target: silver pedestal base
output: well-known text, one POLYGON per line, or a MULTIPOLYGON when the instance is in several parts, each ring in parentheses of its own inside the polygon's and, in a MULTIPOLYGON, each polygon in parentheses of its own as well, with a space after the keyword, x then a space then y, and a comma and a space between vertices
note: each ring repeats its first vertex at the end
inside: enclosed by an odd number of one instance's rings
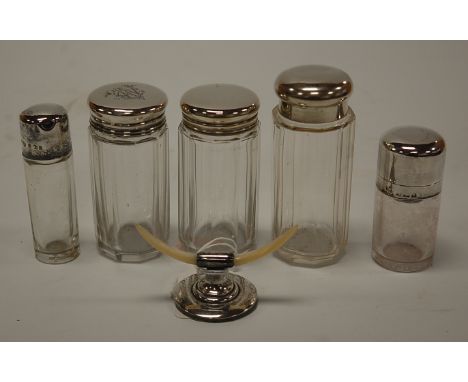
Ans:
POLYGON ((209 322, 223 322, 235 320, 245 316, 254 311, 257 305, 257 294, 255 286, 244 277, 223 271, 219 272, 204 272, 192 275, 178 283, 174 288, 172 296, 178 310, 187 316, 195 320, 209 322))

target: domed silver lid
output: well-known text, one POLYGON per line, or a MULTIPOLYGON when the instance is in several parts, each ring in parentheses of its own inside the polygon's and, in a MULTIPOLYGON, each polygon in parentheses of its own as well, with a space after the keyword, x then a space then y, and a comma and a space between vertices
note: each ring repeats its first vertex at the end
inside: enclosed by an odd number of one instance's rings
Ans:
POLYGON ((305 65, 291 68, 282 72, 277 78, 275 82, 275 90, 281 101, 279 108, 281 114, 285 117, 295 121, 309 123, 320 123, 331 122, 344 117, 348 111, 347 98, 351 95, 353 88, 353 84, 351 79, 348 74, 341 70, 333 67, 320 65, 305 65))
POLYGON ((249 130, 257 126, 258 120, 258 110, 260 106, 259 100, 256 94, 247 88, 235 85, 227 84, 210 84, 196 87, 189 90, 182 96, 180 101, 183 117, 183 122, 186 127, 203 133, 220 135, 237 133, 249 130))
POLYGON ((165 118, 164 111, 167 104, 167 96, 163 91, 156 87, 142 83, 132 82, 120 82, 106 85, 98 88, 91 93, 88 98, 88 102, 91 112, 90 125, 97 130, 113 135, 122 136, 128 136, 146 134, 158 129, 165 124, 165 118))
POLYGON ((440 192, 444 166, 446 148, 444 139, 440 134, 428 128, 413 126, 406 126, 393 128, 385 133, 380 139, 378 159, 378 184, 381 189, 388 191, 392 188, 392 194, 403 198, 416 197, 427 197, 440 192), (404 191, 403 187, 410 187, 413 191, 413 195, 408 190, 404 191), (399 195, 395 194, 395 187, 399 187, 398 191, 399 195))
POLYGON ((71 153, 72 149, 67 112, 62 106, 50 103, 38 104, 30 107, 21 112, 20 117, 20 129, 22 145, 22 153, 25 158, 33 160, 51 160, 67 156, 71 153))

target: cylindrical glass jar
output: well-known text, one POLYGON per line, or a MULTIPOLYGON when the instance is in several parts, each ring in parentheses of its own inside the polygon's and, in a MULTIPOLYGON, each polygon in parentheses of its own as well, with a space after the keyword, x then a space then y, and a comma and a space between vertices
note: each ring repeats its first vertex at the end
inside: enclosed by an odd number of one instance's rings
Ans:
POLYGON ((79 241, 71 140, 67 112, 62 106, 54 104, 39 104, 31 107, 23 111, 20 116, 20 127, 29 206, 36 259, 42 262, 50 264, 59 264, 69 262, 79 256, 79 241))
POLYGON ((255 240, 256 205, 257 189, 259 123, 257 117, 259 106, 258 97, 250 90, 239 86, 224 84, 213 84, 194 88, 186 92, 181 99, 183 120, 179 128, 179 236, 182 243, 188 248, 196 250, 214 238, 222 237, 234 240, 239 251, 251 247, 255 240))
POLYGON ((335 263, 344 252, 347 240, 353 152, 355 115, 346 102, 352 91, 352 83, 350 77, 343 71, 328 66, 306 65, 292 68, 281 73, 276 80, 275 89, 281 101, 279 105, 273 109, 274 129, 274 235, 277 236, 293 225, 299 225, 298 233, 276 253, 279 258, 293 265, 316 267, 335 263))
POLYGON ((160 239, 167 240, 169 231, 168 138, 165 115, 167 100, 166 94, 156 87, 140 83, 127 82, 111 84, 101 87, 92 92, 87 100, 91 110, 90 123, 90 145, 93 201, 97 243, 100 253, 116 261, 129 262, 141 262, 155 257, 159 254, 143 240, 135 229, 136 224, 142 225, 160 239))
POLYGON ((390 270, 400 272, 412 272, 424 270, 432 264, 435 244, 440 202, 440 196, 445 158, 445 143, 443 138, 436 132, 426 128, 410 126, 411 127, 398 127, 390 130, 382 136, 379 146, 378 161, 377 186, 375 202, 373 232, 372 255, 374 260, 383 267, 390 270))

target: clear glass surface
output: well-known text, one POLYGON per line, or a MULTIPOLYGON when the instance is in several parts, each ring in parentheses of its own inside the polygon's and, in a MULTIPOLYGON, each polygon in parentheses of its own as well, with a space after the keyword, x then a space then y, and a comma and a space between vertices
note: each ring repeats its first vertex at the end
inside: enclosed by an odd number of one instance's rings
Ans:
POLYGON ((423 270, 431 265, 434 251, 440 202, 440 194, 427 198, 397 199, 377 189, 375 200, 373 231, 372 256, 377 263, 387 269, 400 272, 411 272, 423 270))
POLYGON ((79 241, 77 217, 74 176, 72 154, 67 157, 46 162, 29 160, 24 161, 28 198, 34 245, 36 257, 39 261, 50 264, 56 264, 65 263, 74 259, 79 255, 79 241))
POLYGON ((179 236, 182 243, 187 247, 195 251, 214 238, 220 237, 232 239, 236 242, 239 252, 254 245, 255 237, 258 158, 258 139, 259 131, 258 126, 247 132, 231 135, 216 136, 196 132, 185 127, 182 122, 179 128, 179 236))
POLYGON ((347 241, 354 135, 354 114, 349 107, 347 116, 335 122, 318 124, 301 123, 283 119, 276 107, 273 112, 275 124, 274 133, 274 233, 276 237, 294 224, 299 226, 298 233, 277 252, 277 256, 288 263, 305 266, 322 266, 336 262, 344 252, 347 241))
POLYGON ((99 250, 104 255, 117 261, 128 262, 141 262, 155 257, 159 254, 143 240, 135 229, 136 224, 142 225, 154 235, 162 240, 167 240, 169 233, 169 193, 168 170, 168 136, 166 126, 148 136, 128 137, 118 139, 106 136, 90 128, 91 167, 92 179, 92 191, 94 204, 96 235, 99 250))

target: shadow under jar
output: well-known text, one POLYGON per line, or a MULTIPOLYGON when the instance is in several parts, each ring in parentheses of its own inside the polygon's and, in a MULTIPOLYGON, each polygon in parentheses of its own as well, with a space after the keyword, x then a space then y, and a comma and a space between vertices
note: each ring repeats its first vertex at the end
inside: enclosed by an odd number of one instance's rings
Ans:
POLYGON ((335 263, 344 253, 348 235, 348 224, 354 138, 355 115, 346 102, 352 91, 352 81, 346 73, 333 67, 313 65, 306 65, 292 68, 281 73, 276 80, 275 89, 281 103, 273 109, 274 129, 274 235, 277 236, 293 225, 299 225, 298 233, 276 253, 279 258, 293 265, 317 267, 335 263))
POLYGON ((163 241, 168 239, 169 230, 168 136, 164 111, 167 103, 167 96, 159 89, 149 85, 131 82, 111 84, 101 87, 92 92, 87 100, 91 110, 90 123, 90 145, 93 201, 97 243, 100 253, 116 261, 129 262, 141 262, 155 257, 159 254, 143 240, 134 226, 139 223, 163 241))
POLYGON ((183 119, 179 127, 179 237, 184 246, 195 251, 215 238, 226 238, 234 241, 239 252, 251 247, 255 241, 259 125, 258 118, 259 100, 255 93, 244 87, 226 84, 214 84, 196 87, 186 92, 181 99, 183 119))
POLYGON ((437 132, 421 127, 410 126, 394 128, 383 135, 379 145, 378 164, 373 229, 372 255, 374 260, 383 267, 390 270, 400 272, 412 272, 421 271, 431 266, 434 252, 439 211, 443 171, 445 159, 445 141, 437 132))

